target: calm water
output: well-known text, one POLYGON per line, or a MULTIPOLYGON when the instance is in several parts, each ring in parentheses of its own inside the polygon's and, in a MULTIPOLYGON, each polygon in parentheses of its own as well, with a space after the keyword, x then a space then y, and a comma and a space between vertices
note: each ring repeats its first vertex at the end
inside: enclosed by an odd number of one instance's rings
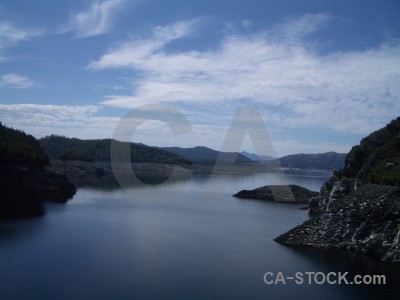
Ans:
MULTIPOLYGON (((399 279, 400 269, 395 266, 375 262, 365 257, 346 253, 310 250, 296 250, 274 243, 273 238, 307 219, 307 211, 301 210, 299 205, 295 205, 236 199, 230 195, 242 189, 248 189, 267 184, 278 184, 284 182, 278 173, 248 176, 219 176, 210 183, 206 177, 193 177, 189 180, 160 185, 139 187, 130 190, 91 188, 81 188, 73 199, 65 205, 49 204, 46 217, 15 222, 0 223, 0 299, 309 299, 313 297, 323 297, 327 299, 361 299, 394 298, 395 284, 399 279), (286 277, 305 271, 324 272, 350 271, 362 274, 387 274, 390 285, 383 286, 307 285, 297 285, 289 280, 286 285, 266 285, 263 281, 264 272, 283 272, 286 277)), ((327 178, 299 176, 287 176, 288 182, 298 184, 317 191, 327 178)))

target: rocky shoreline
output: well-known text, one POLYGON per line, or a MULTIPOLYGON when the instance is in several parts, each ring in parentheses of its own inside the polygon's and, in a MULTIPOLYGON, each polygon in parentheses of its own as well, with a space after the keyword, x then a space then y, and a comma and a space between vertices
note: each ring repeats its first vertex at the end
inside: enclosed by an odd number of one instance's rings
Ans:
POLYGON ((297 247, 336 248, 354 251, 365 254, 386 262, 400 262, 400 117, 361 140, 360 144, 353 147, 346 157, 344 169, 336 171, 334 175, 321 188, 319 195, 310 198, 309 204, 310 214, 315 217, 277 237, 275 241, 285 245, 297 247))
POLYGON ((382 261, 391 262, 400 262, 400 188, 387 185, 366 184, 355 188, 355 179, 334 177, 322 186, 320 194, 310 199, 310 211, 315 217, 279 236, 274 240, 282 244, 296 247, 337 248, 354 251, 372 256, 382 261))

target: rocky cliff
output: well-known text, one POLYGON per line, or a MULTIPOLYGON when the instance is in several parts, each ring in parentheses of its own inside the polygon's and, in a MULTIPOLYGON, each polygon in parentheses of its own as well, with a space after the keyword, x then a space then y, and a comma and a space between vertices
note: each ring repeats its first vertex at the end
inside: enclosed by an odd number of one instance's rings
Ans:
POLYGON ((400 262, 400 138, 400 118, 397 118, 385 127, 371 134, 362 140, 358 146, 353 147, 346 158, 344 169, 338 172, 322 186, 319 195, 311 198, 309 202, 310 212, 313 218, 274 239, 280 243, 292 246, 304 246, 326 248, 340 248, 360 252, 388 262, 400 262))

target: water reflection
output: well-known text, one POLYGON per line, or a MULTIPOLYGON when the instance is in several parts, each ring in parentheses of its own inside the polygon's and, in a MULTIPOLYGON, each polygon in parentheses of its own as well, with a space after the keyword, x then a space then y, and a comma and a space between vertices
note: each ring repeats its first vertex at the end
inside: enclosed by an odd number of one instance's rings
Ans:
POLYGON ((290 248, 292 252, 299 256, 301 259, 305 259, 314 265, 315 267, 312 271, 317 272, 319 271, 349 273, 346 277, 349 282, 353 280, 355 275, 385 275, 386 280, 386 284, 374 285, 369 285, 363 284, 357 288, 363 295, 364 299, 396 299, 400 269, 400 265, 397 264, 381 262, 368 256, 356 252, 339 249, 319 249, 307 247, 299 247, 297 248, 290 248), (323 266, 324 270, 321 270, 321 266, 323 266))
MULTIPOLYGON (((269 172, 252 173, 242 174, 233 172, 224 174, 222 173, 213 173, 210 166, 206 171, 202 170, 201 172, 188 170, 182 171, 182 169, 174 170, 173 168, 148 170, 144 170, 140 168, 133 169, 136 178, 134 179, 127 177, 123 184, 124 188, 151 188, 181 191, 189 191, 224 192, 232 195, 242 189, 253 189, 265 185, 296 184, 307 188, 313 191, 319 191, 321 185, 332 175, 329 173, 293 173, 269 172)), ((120 189, 121 185, 112 174, 108 174, 101 177, 83 176, 72 179, 75 185, 79 187, 91 188, 105 191, 110 190, 120 189)))
MULTIPOLYGON (((307 218, 307 212, 299 209, 297 205, 258 201, 244 201, 231 196, 239 190, 258 187, 267 184, 279 184, 279 177, 270 172, 243 176, 227 175, 214 177, 215 182, 227 187, 216 194, 205 190, 209 177, 202 175, 155 185, 147 185, 126 190, 113 188, 104 190, 99 186, 79 189, 74 199, 64 205, 46 204, 48 211, 45 217, 2 224, 4 229, 0 243, 0 299, 166 299, 306 299, 316 297, 327 299, 377 299, 380 292, 385 299, 396 299, 397 288, 394 284, 400 273, 398 267, 381 263, 365 257, 346 252, 311 249, 295 249, 283 246, 273 241, 276 236, 301 223, 307 218), (329 272, 336 271, 347 271, 357 274, 387 274, 389 285, 372 287, 367 286, 299 285, 291 284, 266 286, 263 281, 263 274, 268 271, 284 273, 289 276, 299 271, 329 272)), ((287 177, 288 182, 317 190, 327 178, 293 175, 287 177)))

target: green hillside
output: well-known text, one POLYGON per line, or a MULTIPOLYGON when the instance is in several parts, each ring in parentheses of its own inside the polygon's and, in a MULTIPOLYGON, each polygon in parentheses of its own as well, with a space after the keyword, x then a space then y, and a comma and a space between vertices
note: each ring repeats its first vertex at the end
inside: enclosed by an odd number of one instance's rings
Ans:
MULTIPOLYGON (((96 161, 110 161, 110 148, 112 140, 110 139, 82 140, 75 138, 68 138, 61 136, 52 135, 38 140, 50 159, 65 160, 96 161)), ((158 163, 181 164, 192 164, 189 160, 179 155, 165 151, 155 147, 152 147, 141 144, 131 143, 131 161, 137 163, 158 163)))
POLYGON ((7 127, 0 123, 0 162, 2 163, 24 165, 24 164, 47 165, 49 162, 48 158, 41 147, 33 136, 23 133, 25 132, 20 131, 7 127))
POLYGON ((346 159, 343 175, 347 177, 356 178, 372 183, 383 184, 400 185, 400 117, 398 117, 383 128, 372 133, 365 138, 361 140, 360 145, 354 146, 349 153, 346 159))
POLYGON ((280 163, 282 167, 296 168, 307 169, 322 169, 333 170, 343 168, 345 158, 346 154, 333 152, 326 152, 328 153, 310 154, 297 154, 285 156, 279 159, 280 163))
POLYGON ((198 146, 191 148, 169 147, 163 147, 162 149, 175 154, 182 156, 187 159, 194 163, 201 164, 210 164, 212 165, 216 163, 217 159, 220 163, 224 163, 228 162, 229 163, 233 162, 240 163, 255 163, 251 159, 247 157, 242 154, 235 152, 222 152, 218 151, 202 146, 198 146))

